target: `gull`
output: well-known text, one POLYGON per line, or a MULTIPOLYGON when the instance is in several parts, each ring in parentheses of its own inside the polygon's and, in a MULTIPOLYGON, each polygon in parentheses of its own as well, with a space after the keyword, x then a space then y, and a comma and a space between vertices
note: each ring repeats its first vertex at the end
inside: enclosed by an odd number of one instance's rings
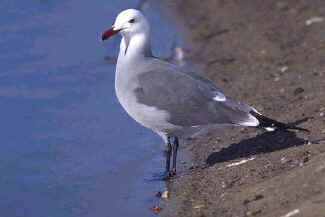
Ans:
POLYGON ((308 130, 273 120, 261 114, 254 108, 244 103, 242 103, 226 95, 209 80, 196 72, 186 71, 178 66, 168 62, 159 59, 152 54, 150 39, 150 24, 143 14, 139 11, 135 9, 128 9, 119 13, 112 27, 102 34, 103 41, 118 33, 122 36, 119 53, 116 66, 115 83, 115 89, 117 97, 120 103, 125 110, 132 118, 145 127, 150 129, 162 137, 166 145, 166 160, 165 177, 170 178, 176 174, 176 162, 179 140, 190 136, 203 134, 213 129, 235 126, 265 128, 267 131, 293 129, 305 131, 309 131, 308 130), (172 169, 170 169, 171 156, 173 156, 173 162, 172 169))

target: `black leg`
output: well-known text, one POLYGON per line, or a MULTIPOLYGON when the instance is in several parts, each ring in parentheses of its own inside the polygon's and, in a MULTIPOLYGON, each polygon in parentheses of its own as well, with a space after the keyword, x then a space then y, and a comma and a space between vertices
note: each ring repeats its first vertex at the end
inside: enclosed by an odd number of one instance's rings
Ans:
POLYGON ((172 149, 170 141, 170 137, 168 137, 168 140, 166 146, 166 169, 165 173, 166 171, 166 177, 164 178, 169 178, 170 174, 170 166, 171 150, 172 152, 171 148, 172 149))
POLYGON ((176 175, 176 170, 177 158, 177 154, 179 143, 178 138, 176 137, 174 137, 173 150, 173 162, 172 175, 176 175))

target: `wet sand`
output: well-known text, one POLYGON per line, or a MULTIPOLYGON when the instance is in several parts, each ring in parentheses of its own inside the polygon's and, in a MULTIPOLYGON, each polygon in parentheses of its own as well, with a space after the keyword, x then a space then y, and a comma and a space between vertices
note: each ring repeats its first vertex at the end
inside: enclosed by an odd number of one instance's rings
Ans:
POLYGON ((208 0, 204 1, 190 0, 164 0, 174 12, 174 16, 180 19, 187 36, 187 55, 190 60, 201 65, 200 70, 228 94, 255 107, 263 114, 283 122, 302 122, 299 126, 310 129, 311 133, 295 132, 266 132, 254 129, 237 129, 219 133, 214 133, 207 137, 187 142, 182 151, 189 153, 193 161, 183 164, 182 175, 171 181, 172 185, 170 196, 166 201, 161 216, 219 216, 261 216, 265 217, 284 216, 325 216, 325 64, 325 21, 308 23, 311 18, 325 16, 325 2, 321 0, 308 1, 300 0, 276 1, 240 1, 208 0))

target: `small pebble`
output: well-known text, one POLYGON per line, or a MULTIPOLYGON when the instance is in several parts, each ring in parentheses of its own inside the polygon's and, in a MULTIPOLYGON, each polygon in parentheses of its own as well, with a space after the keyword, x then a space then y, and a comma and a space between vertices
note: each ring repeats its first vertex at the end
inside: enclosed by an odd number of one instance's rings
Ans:
POLYGON ((319 114, 321 118, 322 117, 324 116, 324 112, 322 112, 319 114))
POLYGON ((316 76, 322 76, 323 74, 323 72, 314 72, 313 75, 316 76))
POLYGON ((254 201, 256 201, 264 198, 264 196, 260 194, 259 194, 255 196, 254 201))
POLYGON ((294 94, 295 96, 299 94, 304 92, 304 89, 301 87, 299 87, 294 90, 294 94))
POLYGON ((227 80, 229 79, 224 78, 221 80, 226 83, 230 82, 227 80))
POLYGON ((252 212, 248 210, 246 210, 244 214, 246 216, 251 216, 252 214, 252 212))
POLYGON ((309 157, 307 156, 303 159, 303 163, 305 163, 309 161, 309 157))
POLYGON ((283 73, 288 70, 288 66, 284 66, 280 68, 278 69, 283 73))
POLYGON ((300 213, 300 210, 298 209, 296 209, 286 214, 281 216, 282 217, 290 217, 295 216, 295 215, 300 213))
POLYGON ((263 49, 260 51, 261 55, 266 55, 267 53, 268 52, 264 49, 263 49))
POLYGON ((149 209, 152 211, 156 214, 158 214, 162 209, 162 208, 156 205, 153 206, 149 209))
POLYGON ((162 193, 161 198, 166 199, 170 198, 169 197, 169 191, 167 189, 162 193))
POLYGON ((289 8, 288 3, 285 1, 280 1, 276 3, 276 5, 279 9, 286 10, 289 8))
POLYGON ((287 161, 286 157, 281 157, 280 162, 281 160, 281 164, 282 163, 288 162, 287 161))
POLYGON ((202 204, 197 204, 199 205, 194 205, 193 208, 196 209, 204 208, 205 206, 202 204))
POLYGON ((314 23, 319 23, 324 21, 324 18, 322 17, 313 17, 305 21, 305 25, 308 26, 312 25, 314 23))

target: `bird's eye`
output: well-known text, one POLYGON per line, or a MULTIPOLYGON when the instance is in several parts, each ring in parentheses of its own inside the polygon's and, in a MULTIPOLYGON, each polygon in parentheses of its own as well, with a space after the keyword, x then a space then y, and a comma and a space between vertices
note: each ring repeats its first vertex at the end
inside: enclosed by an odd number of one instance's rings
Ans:
POLYGON ((135 19, 132 19, 127 22, 131 23, 134 23, 135 21, 135 19))

